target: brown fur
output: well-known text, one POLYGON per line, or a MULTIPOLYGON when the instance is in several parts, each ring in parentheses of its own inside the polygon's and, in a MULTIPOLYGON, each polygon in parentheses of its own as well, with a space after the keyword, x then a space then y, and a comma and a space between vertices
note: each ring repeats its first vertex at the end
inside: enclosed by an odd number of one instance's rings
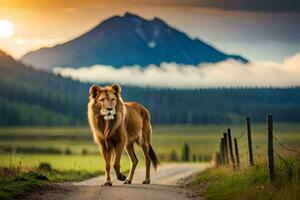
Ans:
POLYGON ((106 181, 103 185, 111 185, 110 172, 111 160, 113 151, 114 149, 114 164, 113 164, 118 180, 125 180, 126 177, 120 172, 120 163, 121 155, 125 147, 131 160, 132 164, 129 176, 124 183, 129 184, 132 182, 133 177, 138 161, 134 151, 134 142, 141 146, 143 151, 146 165, 146 175, 144 183, 149 185, 150 181, 150 162, 151 160, 155 169, 156 169, 159 162, 151 144, 151 138, 152 132, 150 120, 150 114, 148 110, 140 104, 132 102, 124 103, 121 96, 121 89, 119 85, 115 85, 103 87, 93 85, 90 89, 89 94, 90 94, 88 106, 88 118, 90 126, 92 130, 95 142, 99 144, 99 147, 105 161, 106 175, 106 181), (105 110, 109 108, 114 108, 116 112, 113 120, 105 120, 103 114, 101 114, 101 110, 105 110))

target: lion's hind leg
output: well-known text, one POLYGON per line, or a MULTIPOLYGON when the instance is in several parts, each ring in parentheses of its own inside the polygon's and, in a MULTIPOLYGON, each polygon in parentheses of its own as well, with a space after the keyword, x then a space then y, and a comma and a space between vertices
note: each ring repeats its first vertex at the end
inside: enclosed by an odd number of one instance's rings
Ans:
POLYGON ((145 180, 144 179, 143 184, 150 184, 150 170, 151 160, 149 154, 149 145, 147 144, 142 144, 141 146, 143 151, 145 162, 146 167, 146 171, 145 180))
POLYGON ((129 175, 127 179, 124 183, 125 184, 131 184, 132 182, 132 181, 136 167, 138 163, 138 160, 134 150, 134 144, 132 143, 130 144, 128 144, 126 148, 127 154, 128 154, 131 161, 131 169, 129 173, 129 175))

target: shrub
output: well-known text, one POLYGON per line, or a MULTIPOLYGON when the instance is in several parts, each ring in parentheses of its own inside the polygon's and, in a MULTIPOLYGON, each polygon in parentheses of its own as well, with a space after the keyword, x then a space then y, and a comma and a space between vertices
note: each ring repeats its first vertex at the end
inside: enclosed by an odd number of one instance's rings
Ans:
POLYGON ((83 148, 82 151, 82 155, 87 155, 88 153, 87 149, 83 148))
POLYGON ((176 152, 174 151, 176 150, 172 150, 170 154, 170 161, 178 161, 178 156, 176 152))
POLYGON ((45 162, 41 162, 38 167, 38 169, 44 171, 48 171, 48 172, 52 170, 52 168, 50 164, 45 162))
POLYGON ((64 153, 66 154, 64 155, 71 155, 72 153, 70 149, 68 148, 66 148, 64 153))

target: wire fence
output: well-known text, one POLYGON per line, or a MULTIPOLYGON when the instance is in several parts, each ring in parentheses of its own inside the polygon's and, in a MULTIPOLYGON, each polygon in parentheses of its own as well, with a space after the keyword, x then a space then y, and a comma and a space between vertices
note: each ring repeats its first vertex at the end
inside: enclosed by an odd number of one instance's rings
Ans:
POLYGON ((235 138, 238 140, 243 137, 246 132, 246 129, 244 129, 244 131, 237 137, 235 138))
POLYGON ((298 151, 294 149, 289 148, 284 145, 273 135, 273 137, 278 144, 284 149, 290 152, 296 153, 300 154, 300 151, 298 151))
POLYGON ((247 147, 248 145, 249 144, 246 144, 242 145, 240 148, 239 146, 239 150, 241 150, 247 147))
MULTIPOLYGON (((220 156, 220 165, 232 165, 234 169, 238 169, 241 164, 241 159, 243 163, 249 162, 250 166, 254 166, 252 145, 251 126, 250 122, 250 118, 247 118, 247 129, 244 129, 238 136, 234 138, 234 149, 235 155, 233 152, 233 147, 231 139, 231 129, 228 129, 228 132, 223 134, 223 137, 221 138, 220 149, 219 158, 220 156), (248 136, 247 138, 247 142, 242 144, 243 145, 238 145, 238 144, 244 136, 248 136)), ((284 171, 290 176, 293 170, 290 162, 281 155, 276 151, 274 150, 273 143, 274 139, 278 145, 285 150, 291 153, 295 153, 300 154, 300 151, 286 146, 273 134, 273 122, 272 115, 268 115, 268 148, 263 150, 263 152, 266 152, 268 156, 268 160, 269 176, 271 180, 274 180, 275 176, 274 158, 273 154, 275 154, 284 165, 285 167, 284 171)), ((264 155, 259 153, 256 156, 264 155)), ((255 147, 258 148, 258 145, 255 147)))
POLYGON ((282 162, 285 166, 286 167, 282 169, 286 171, 285 172, 289 175, 287 176, 292 176, 292 167, 288 161, 284 159, 281 155, 274 150, 273 151, 282 162))

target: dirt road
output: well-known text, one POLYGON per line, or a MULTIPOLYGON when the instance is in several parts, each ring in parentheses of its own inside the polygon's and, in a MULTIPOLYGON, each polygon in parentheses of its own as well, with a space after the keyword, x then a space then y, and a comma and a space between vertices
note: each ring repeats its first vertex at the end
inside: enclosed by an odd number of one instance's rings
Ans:
POLYGON ((151 170, 151 184, 147 185, 141 184, 144 179, 144 169, 142 168, 137 169, 133 180, 133 184, 129 185, 124 185, 121 181, 117 181, 113 173, 113 187, 100 187, 100 184, 104 182, 105 177, 101 176, 80 182, 57 184, 52 185, 44 191, 39 191, 29 196, 30 199, 61 200, 76 200, 82 199, 86 200, 93 199, 103 199, 107 200, 110 199, 115 200, 128 199, 133 200, 137 199, 150 200, 169 200, 173 199, 180 200, 188 199, 186 196, 186 191, 178 186, 179 182, 188 177, 209 167, 209 164, 165 164, 159 168, 157 172, 151 170))

